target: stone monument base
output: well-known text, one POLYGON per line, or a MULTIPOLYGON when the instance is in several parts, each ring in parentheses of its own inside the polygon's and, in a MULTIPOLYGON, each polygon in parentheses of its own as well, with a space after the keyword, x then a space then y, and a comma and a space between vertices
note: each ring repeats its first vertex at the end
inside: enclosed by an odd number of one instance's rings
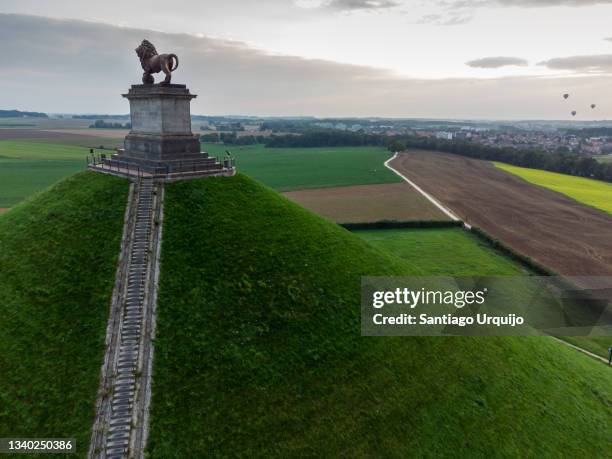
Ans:
POLYGON ((225 159, 222 164, 218 159, 200 151, 199 136, 192 133, 191 128, 190 101, 197 96, 192 94, 183 84, 158 84, 156 85, 132 85, 128 93, 123 96, 129 100, 132 129, 125 139, 124 148, 109 157, 103 155, 90 161, 90 169, 130 176, 150 176, 168 180, 179 179, 183 177, 202 177, 214 175, 234 175, 235 171, 233 160, 225 159))

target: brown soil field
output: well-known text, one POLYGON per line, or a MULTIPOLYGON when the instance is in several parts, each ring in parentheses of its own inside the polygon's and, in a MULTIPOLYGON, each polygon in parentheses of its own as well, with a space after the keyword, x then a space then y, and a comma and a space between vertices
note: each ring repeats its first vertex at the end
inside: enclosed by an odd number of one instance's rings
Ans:
POLYGON ((51 131, 36 129, 0 129, 0 140, 7 140, 11 139, 15 140, 24 139, 50 139, 54 140, 75 139, 83 139, 90 136, 80 134, 76 134, 77 130, 73 131, 61 130, 51 131))
POLYGON ((581 204, 559 193, 530 184, 519 177, 502 171, 487 161, 475 160, 455 155, 425 151, 411 150, 401 154, 390 164, 395 168, 440 201, 468 223, 479 227, 523 254, 529 256, 559 273, 568 276, 612 276, 612 215, 581 204))
POLYGON ((67 129, 47 130, 43 131, 46 132, 56 134, 60 134, 65 133, 65 134, 90 137, 105 138, 118 139, 122 139, 130 132, 129 129, 88 129, 67 129))
POLYGON ((1 214, 9 210, 9 208, 0 208, 0 214, 1 214))
POLYGON ((284 195, 307 208, 339 223, 352 223, 371 222, 383 220, 411 221, 416 220, 449 220, 444 214, 407 183, 398 183, 396 184, 364 185, 343 187, 336 187, 285 192, 284 195))

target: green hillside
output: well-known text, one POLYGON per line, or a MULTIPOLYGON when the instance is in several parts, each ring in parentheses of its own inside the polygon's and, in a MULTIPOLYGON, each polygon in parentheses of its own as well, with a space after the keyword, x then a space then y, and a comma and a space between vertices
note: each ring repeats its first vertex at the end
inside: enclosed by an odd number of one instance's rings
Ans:
POLYGON ((612 419, 612 373, 608 368, 547 338, 364 338, 360 337, 359 298, 360 276, 428 274, 439 250, 423 250, 410 263, 379 250, 353 234, 317 216, 240 174, 234 178, 212 179, 175 183, 167 186, 158 315, 149 454, 153 458, 223 456, 264 457, 440 457, 539 456, 550 457, 594 457, 604 455, 612 419))
POLYGON ((0 218, 0 437, 54 437, 75 438, 79 455, 84 457, 87 451, 102 361, 107 318, 121 238, 128 185, 126 180, 88 172, 73 176, 20 204, 0 218))

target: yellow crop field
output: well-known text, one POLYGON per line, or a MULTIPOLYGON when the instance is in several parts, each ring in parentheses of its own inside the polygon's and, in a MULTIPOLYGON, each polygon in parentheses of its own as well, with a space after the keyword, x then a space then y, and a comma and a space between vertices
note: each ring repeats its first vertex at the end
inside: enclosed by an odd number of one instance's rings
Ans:
POLYGON ((497 167, 508 172, 519 176, 529 182, 555 191, 563 194, 577 201, 602 210, 612 214, 612 184, 596 180, 557 173, 534 169, 519 167, 497 162, 493 162, 497 167))

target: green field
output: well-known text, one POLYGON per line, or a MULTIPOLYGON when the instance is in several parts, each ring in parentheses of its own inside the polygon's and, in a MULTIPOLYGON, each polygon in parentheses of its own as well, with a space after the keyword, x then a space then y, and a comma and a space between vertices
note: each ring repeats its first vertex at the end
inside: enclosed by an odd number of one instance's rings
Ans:
MULTIPOLYGON (((237 159, 239 169, 268 185, 281 191, 362 184, 396 183, 401 180, 382 165, 390 155, 384 148, 368 147, 357 147, 285 149, 267 149, 261 145, 238 147, 234 148, 217 144, 207 144, 202 147, 212 154, 222 156, 228 147, 237 159)), ((85 159, 91 147, 104 146, 111 149, 121 144, 120 140, 101 137, 92 137, 85 139, 60 139, 0 140, 0 208, 9 207, 54 183, 58 180, 85 168, 85 159)), ((110 153, 103 150, 95 150, 100 153, 110 153)))
POLYGON ((190 457, 522 457, 597 457, 609 441, 612 395, 612 371, 549 338, 364 338, 360 336, 360 275, 424 275, 451 258, 439 259, 441 249, 483 259, 457 264, 457 272, 486 269, 509 273, 513 268, 462 233, 413 232, 409 240, 424 243, 409 260, 400 259, 298 206, 240 174, 235 177, 173 183, 167 186, 158 314, 149 453, 149 458, 190 457))
POLYGON ((93 123, 93 120, 88 120, 68 118, 39 118, 29 117, 27 118, 20 117, 16 118, 0 118, 0 128, 18 128, 41 129, 65 129, 86 128, 93 123))
POLYGON ((402 180, 382 165, 390 157, 390 153, 382 147, 345 147, 323 148, 266 148, 262 145, 242 146, 235 147, 219 144, 203 144, 203 150, 221 157, 228 148, 237 160, 238 170, 279 191, 328 187, 387 183, 397 183, 402 180))
MULTIPOLYGON (((424 269, 428 276, 466 276, 531 275, 530 271, 503 255, 493 250, 479 239, 461 228, 436 228, 424 230, 414 229, 361 230, 353 232, 372 245, 424 269)), ((609 355, 608 349, 612 344, 612 337, 562 337, 562 339, 605 358, 609 355)), ((515 301, 528 301, 530 293, 514 291, 508 294, 515 301)))
POLYGON ((529 182, 555 191, 563 194, 579 202, 599 209, 607 212, 612 213, 612 184, 596 180, 551 172, 535 169, 524 168, 497 162, 493 162, 497 167, 508 172, 519 176, 529 182))
POLYGON ((77 160, 84 163, 86 157, 89 153, 89 149, 84 147, 66 144, 67 140, 62 140, 63 144, 53 141, 46 141, 33 139, 31 140, 0 140, 0 158, 5 158, 27 160, 77 160))
POLYGON ((374 246, 420 267, 429 276, 519 275, 527 272, 524 268, 502 255, 494 251, 477 238, 461 228, 434 228, 430 229, 409 229, 363 230, 353 232, 374 246))
POLYGON ((81 147, 81 150, 87 153, 90 148, 100 149, 101 146, 108 150, 113 150, 119 147, 123 148, 124 141, 124 137, 108 137, 88 136, 84 136, 81 138, 68 138, 46 139, 30 139, 26 142, 51 144, 60 145, 64 145, 72 147, 81 147))
POLYGON ((78 457, 86 457, 93 417, 103 355, 108 312, 119 250, 128 186, 127 180, 90 172, 83 172, 68 179, 16 206, 9 212, 0 216, 0 437, 21 437, 76 438, 78 457))
POLYGON ((5 208, 10 207, 22 201, 35 193, 68 176, 85 168, 85 161, 59 161, 17 160, 0 158, 0 208, 5 208))
POLYGON ((39 191, 46 188, 57 181, 85 168, 85 160, 89 152, 87 148, 47 141, 31 140, 0 140, 0 208, 10 207, 39 191))

